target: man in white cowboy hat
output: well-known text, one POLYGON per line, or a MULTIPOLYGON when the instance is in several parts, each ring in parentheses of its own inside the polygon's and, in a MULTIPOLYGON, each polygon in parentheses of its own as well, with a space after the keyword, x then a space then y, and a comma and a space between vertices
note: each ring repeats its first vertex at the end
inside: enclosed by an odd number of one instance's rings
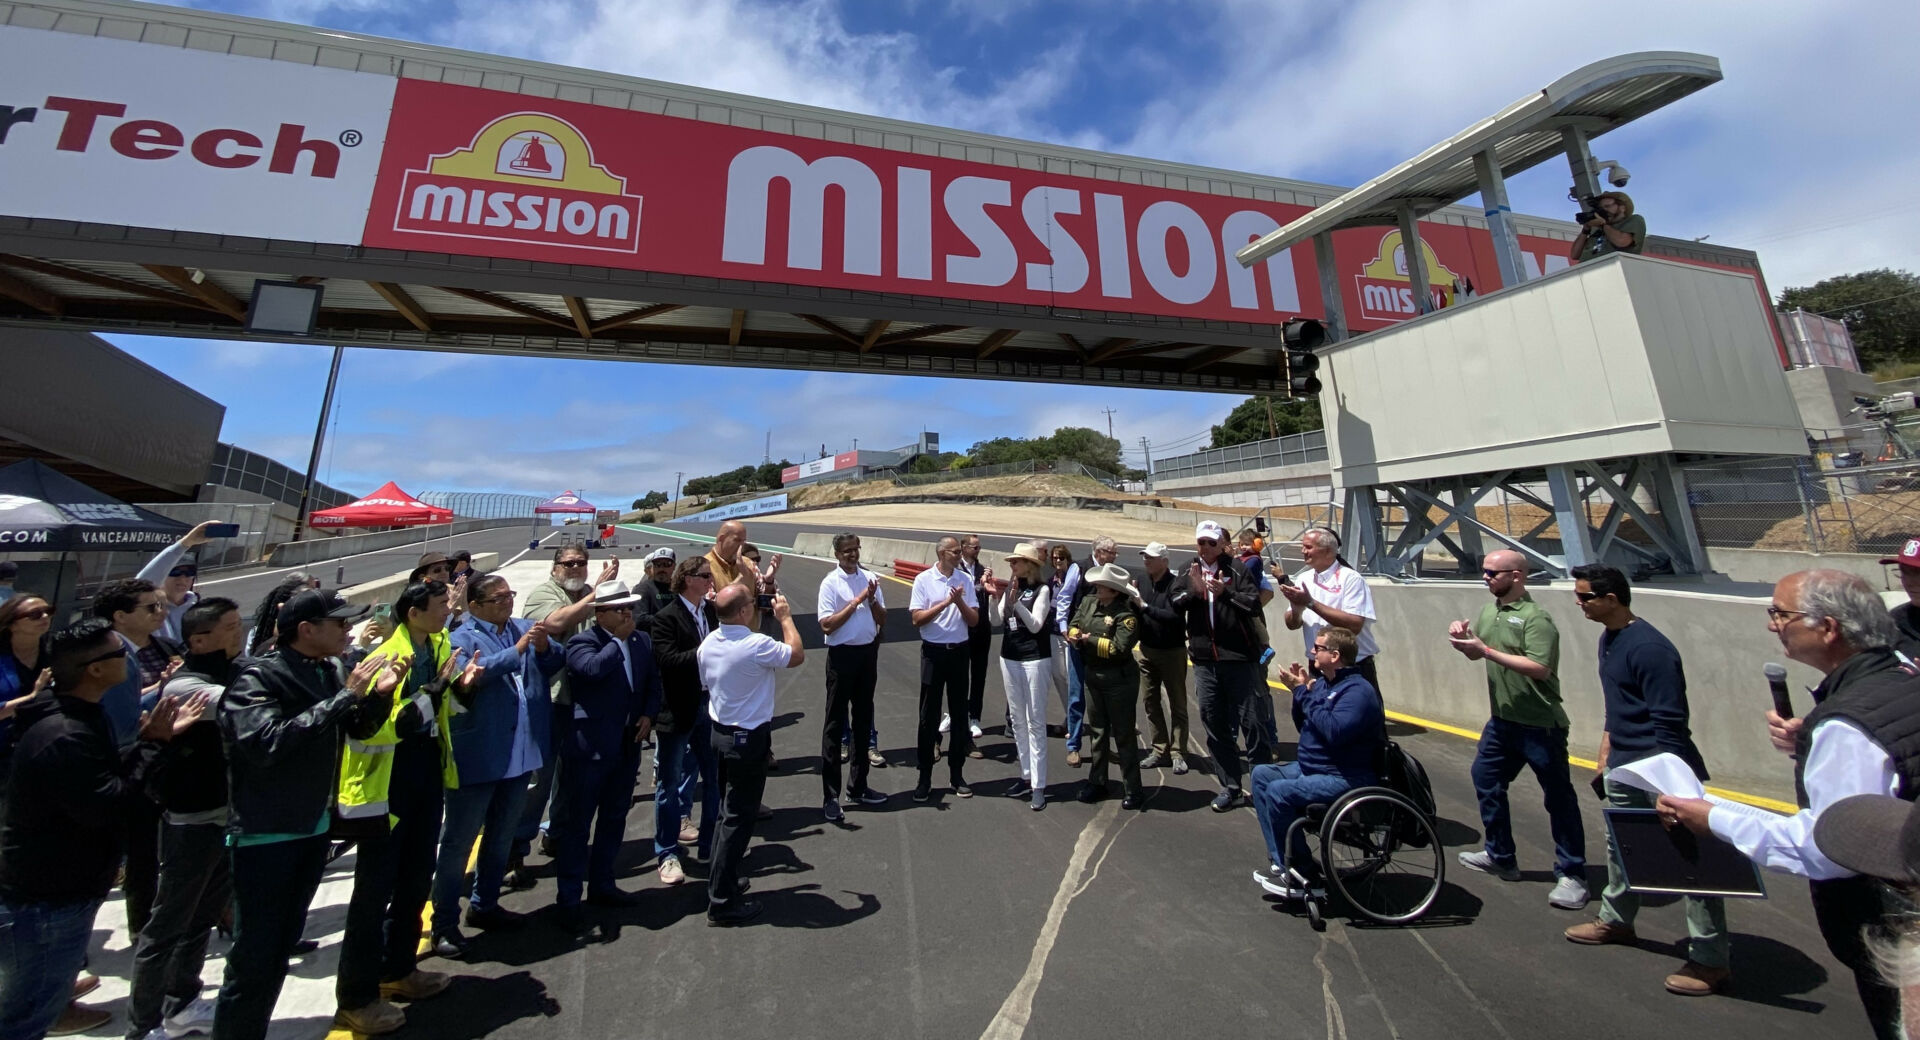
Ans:
POLYGON ((1067 638, 1081 654, 1087 712, 1085 728, 1091 755, 1088 778, 1077 797, 1082 803, 1104 799, 1109 766, 1117 756, 1123 782, 1123 809, 1133 810, 1145 807, 1139 764, 1136 726, 1139 668, 1132 654, 1139 634, 1139 621, 1132 604, 1138 593, 1125 569, 1113 563, 1101 563, 1087 573, 1085 580, 1092 588, 1073 617, 1067 638))
POLYGON ((581 902, 583 882, 588 903, 614 907, 632 905, 634 896, 615 887, 614 866, 623 838, 644 742, 663 703, 664 691, 648 635, 638 630, 633 613, 638 598, 623 581, 613 580, 596 585, 593 594, 594 623, 566 643, 566 662, 572 702, 570 725, 555 741, 566 764, 560 773, 557 797, 567 805, 557 856, 558 900, 563 925, 576 929, 584 922, 581 902))

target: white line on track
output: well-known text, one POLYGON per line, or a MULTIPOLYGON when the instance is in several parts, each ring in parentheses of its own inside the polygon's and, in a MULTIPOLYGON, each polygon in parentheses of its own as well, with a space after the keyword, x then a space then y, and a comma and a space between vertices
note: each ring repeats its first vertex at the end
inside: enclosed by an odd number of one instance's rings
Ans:
POLYGON ((1060 927, 1072 900, 1085 889, 1090 877, 1083 883, 1081 876, 1086 871, 1096 849, 1100 847, 1118 814, 1118 802, 1109 801, 1082 829, 1033 948, 1027 968, 981 1036, 981 1040, 1021 1040, 1029 1023, 1034 999, 1051 952, 1058 939, 1060 927))

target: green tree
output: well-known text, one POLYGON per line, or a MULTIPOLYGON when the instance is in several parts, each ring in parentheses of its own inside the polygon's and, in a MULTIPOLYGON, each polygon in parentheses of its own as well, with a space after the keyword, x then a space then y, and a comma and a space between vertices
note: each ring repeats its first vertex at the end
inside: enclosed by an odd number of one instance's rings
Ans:
POLYGON ((938 461, 933 455, 922 454, 916 457, 909 467, 909 472, 913 474, 927 474, 939 472, 940 468, 938 461))
POLYGON ((754 469, 752 484, 754 488, 776 490, 782 487, 782 471, 793 464, 784 458, 777 462, 771 462, 763 464, 754 469))
POLYGON ((1211 427, 1211 447, 1224 447, 1319 429, 1324 425, 1317 399, 1277 399, 1261 396, 1250 397, 1234 408, 1220 424, 1211 427))
POLYGON ((1784 309, 1798 308, 1841 320, 1847 326, 1863 369, 1870 371, 1901 362, 1920 362, 1920 278, 1907 271, 1883 268, 1827 278, 1811 286, 1788 288, 1779 295, 1779 306, 1784 309))
POLYGON ((667 504, 668 498, 667 493, 655 490, 647 492, 645 496, 634 500, 631 507, 635 510, 656 509, 667 504))

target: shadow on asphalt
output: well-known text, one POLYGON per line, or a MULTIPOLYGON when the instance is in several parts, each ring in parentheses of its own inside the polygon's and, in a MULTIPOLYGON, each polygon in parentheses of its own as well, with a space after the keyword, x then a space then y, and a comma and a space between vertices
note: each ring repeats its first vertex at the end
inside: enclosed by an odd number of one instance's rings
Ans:
POLYGON ((525 1019, 552 1018, 560 1015, 561 1007, 541 981, 525 971, 518 971, 495 978, 455 975, 448 990, 437 1000, 409 1004, 407 1010, 407 1029, 415 1034, 432 1036, 440 1040, 471 1040, 490 1035, 511 1023, 525 1019))

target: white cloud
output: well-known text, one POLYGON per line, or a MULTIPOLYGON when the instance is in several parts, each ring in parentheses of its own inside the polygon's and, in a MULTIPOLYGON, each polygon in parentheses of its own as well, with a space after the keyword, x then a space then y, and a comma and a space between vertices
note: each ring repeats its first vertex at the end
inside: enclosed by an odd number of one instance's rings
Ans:
MULTIPOLYGON (((1596 143, 1596 152, 1625 161, 1635 174, 1631 189, 1653 232, 1743 248, 1789 225, 1825 229, 1760 243, 1763 265, 1774 290, 1871 265, 1916 265, 1910 198, 1920 167, 1905 101, 1920 91, 1920 68, 1908 53, 1920 30, 1920 7, 1904 0, 1807 5, 1629 0, 1599 8, 1508 0, 1465 0, 1438 6, 1404 0, 1376 0, 1348 5, 1331 19, 1310 5, 1276 5, 1247 1, 1220 9, 1210 28, 1222 60, 1196 69, 1152 107, 1126 151, 1288 176, 1366 178, 1589 61, 1637 50, 1691 50, 1717 56, 1725 81, 1596 143)), ((1514 181, 1515 209, 1559 216, 1568 179, 1563 163, 1550 163, 1514 181)))

